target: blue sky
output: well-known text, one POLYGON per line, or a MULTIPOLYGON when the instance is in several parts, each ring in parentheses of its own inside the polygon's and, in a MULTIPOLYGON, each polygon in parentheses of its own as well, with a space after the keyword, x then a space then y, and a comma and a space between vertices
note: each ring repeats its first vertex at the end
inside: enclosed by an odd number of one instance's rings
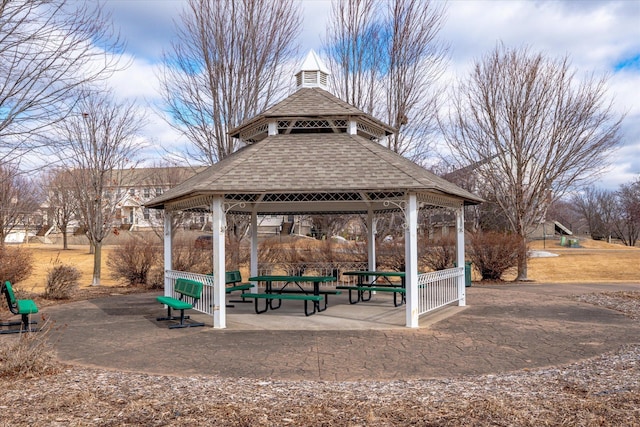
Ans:
MULTIPOLYGON (((455 0, 447 2, 447 18, 440 36, 450 47, 450 63, 443 82, 466 74, 475 60, 501 42, 510 47, 529 46, 535 51, 542 51, 552 56, 569 55, 578 73, 605 73, 610 77, 608 92, 613 98, 616 111, 625 114, 623 145, 612 155, 613 165, 598 185, 612 189, 640 175, 640 0, 601 1, 573 0, 536 1, 504 0, 455 0)), ((114 22, 127 44, 127 55, 132 62, 131 67, 115 76, 112 82, 117 94, 123 97, 135 97, 149 104, 158 104, 159 100, 156 70, 163 50, 168 50, 174 33, 174 20, 178 20, 180 12, 186 2, 181 0, 105 0, 105 7, 111 11, 114 22)), ((304 12, 303 31, 299 40, 301 62, 309 49, 319 50, 329 16, 330 0, 298 0, 304 12)), ((171 149, 184 141, 167 125, 150 110, 150 122, 145 131, 145 136, 154 147, 162 146, 171 149)), ((147 151, 151 157, 154 151, 147 151)))

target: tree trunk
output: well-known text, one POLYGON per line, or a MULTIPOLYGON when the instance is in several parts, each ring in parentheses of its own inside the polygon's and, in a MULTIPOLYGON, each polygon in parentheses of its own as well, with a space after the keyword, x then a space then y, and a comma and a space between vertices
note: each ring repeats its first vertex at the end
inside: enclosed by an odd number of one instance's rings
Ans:
POLYGON ((94 249, 94 264, 93 275, 92 286, 100 286, 101 266, 101 250, 102 246, 101 242, 100 242, 93 245, 94 249))
POLYGON ((528 251, 526 235, 520 235, 521 240, 521 244, 518 253, 518 257, 517 276, 515 281, 528 281, 528 272, 527 255, 528 251))
POLYGON ((68 250, 68 243, 67 228, 65 227, 61 227, 61 229, 63 240, 63 250, 68 250))

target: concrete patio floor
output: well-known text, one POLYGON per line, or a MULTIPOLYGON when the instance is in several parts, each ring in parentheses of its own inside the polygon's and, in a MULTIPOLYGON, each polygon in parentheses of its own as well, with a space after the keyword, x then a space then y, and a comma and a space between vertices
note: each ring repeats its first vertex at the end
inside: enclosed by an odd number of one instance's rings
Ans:
POLYGON ((594 292, 622 290, 640 291, 640 285, 563 285, 525 283, 467 287, 467 307, 452 306, 423 317, 417 329, 406 328, 404 306, 395 308, 389 295, 376 295, 372 302, 349 305, 347 296, 330 296, 329 309, 305 318, 302 301, 284 301, 281 309, 258 315, 253 312, 253 303, 228 308, 227 329, 213 329, 211 317, 196 313, 192 319, 206 322, 206 327, 169 329, 167 323, 154 320, 167 312, 154 299, 159 293, 120 295, 49 307, 42 311, 56 324, 50 339, 61 361, 75 364, 127 371, 175 375, 209 375, 290 380, 365 380, 420 379, 497 373, 562 364, 595 356, 627 344, 640 342, 640 324, 615 311, 574 300, 569 296, 594 292))

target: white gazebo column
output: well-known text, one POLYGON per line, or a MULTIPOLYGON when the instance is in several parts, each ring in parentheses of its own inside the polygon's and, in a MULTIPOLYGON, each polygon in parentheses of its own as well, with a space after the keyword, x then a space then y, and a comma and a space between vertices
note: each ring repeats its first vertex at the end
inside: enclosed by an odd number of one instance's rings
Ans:
POLYGON ((213 243, 213 277, 214 287, 213 328, 226 328, 225 277, 225 231, 226 227, 225 214, 223 206, 223 195, 216 195, 213 199, 211 209, 212 213, 213 243))
MULTIPOLYGON (((465 268, 465 247, 464 224, 464 206, 462 206, 456 210, 456 265, 465 268)), ((463 273, 458 279, 459 306, 466 306, 466 301, 465 273, 463 273)))
POLYGON ((368 271, 376 271, 376 240, 376 227, 374 215, 373 211, 369 208, 367 218, 368 242, 367 248, 368 260, 368 271))
POLYGON ((405 213, 405 274, 406 296, 406 327, 418 328, 419 324, 418 299, 419 298, 418 289, 418 269, 417 262, 418 258, 417 251, 417 225, 418 209, 417 196, 413 193, 409 193, 406 200, 405 213))
MULTIPOLYGON (((172 212, 165 210, 164 213, 164 270, 165 272, 172 269, 172 212)), ((171 296, 172 292, 172 283, 165 273, 164 278, 164 296, 171 296)))

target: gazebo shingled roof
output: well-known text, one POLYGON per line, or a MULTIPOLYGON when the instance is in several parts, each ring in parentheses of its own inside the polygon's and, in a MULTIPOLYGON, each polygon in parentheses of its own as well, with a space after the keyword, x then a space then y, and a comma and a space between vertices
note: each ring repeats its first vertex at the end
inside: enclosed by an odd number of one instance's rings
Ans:
MULTIPOLYGON (((350 213, 367 211, 371 203, 368 193, 390 193, 411 191, 461 199, 467 204, 479 203, 481 199, 381 145, 378 140, 392 133, 392 128, 318 87, 301 89, 230 132, 231 137, 241 137, 246 130, 249 134, 248 145, 148 203, 148 208, 164 208, 171 203, 177 208, 206 209, 208 204, 205 198, 201 198, 203 205, 178 203, 186 199, 221 193, 236 201, 255 202, 264 194, 317 194, 307 197, 304 206, 285 206, 281 203, 266 205, 262 196, 261 213, 303 213, 325 211, 350 213), (359 129, 365 129, 368 133, 349 134, 345 131, 333 133, 292 133, 290 127, 296 120, 319 121, 325 120, 333 125, 345 126, 349 120, 357 121, 359 129), (327 201, 326 194, 349 193, 358 192, 357 200, 350 196, 348 204, 343 196, 334 196, 335 202, 332 206, 310 206, 314 199, 327 201), (268 135, 268 123, 275 123, 281 128, 276 135, 268 135)), ((296 198, 289 196, 280 198, 280 202, 287 200, 291 202, 296 198)), ((375 210, 382 210, 382 206, 376 206, 375 210)))
MULTIPOLYGON (((362 195, 372 193, 391 193, 401 191, 429 192, 437 195, 461 198, 466 204, 480 202, 479 198, 384 147, 375 141, 368 140, 358 135, 341 134, 306 134, 274 135, 245 147, 179 185, 147 204, 151 208, 164 208, 165 204, 188 198, 215 193, 227 195, 238 201, 255 202, 260 194, 314 194, 358 193, 358 200, 344 201, 342 197, 336 196, 341 211, 348 212, 366 212, 369 201, 362 195)), ((291 212, 291 207, 268 207, 260 211, 272 213, 291 212)), ((326 210, 319 206, 308 206, 301 210, 309 212, 326 210)))

